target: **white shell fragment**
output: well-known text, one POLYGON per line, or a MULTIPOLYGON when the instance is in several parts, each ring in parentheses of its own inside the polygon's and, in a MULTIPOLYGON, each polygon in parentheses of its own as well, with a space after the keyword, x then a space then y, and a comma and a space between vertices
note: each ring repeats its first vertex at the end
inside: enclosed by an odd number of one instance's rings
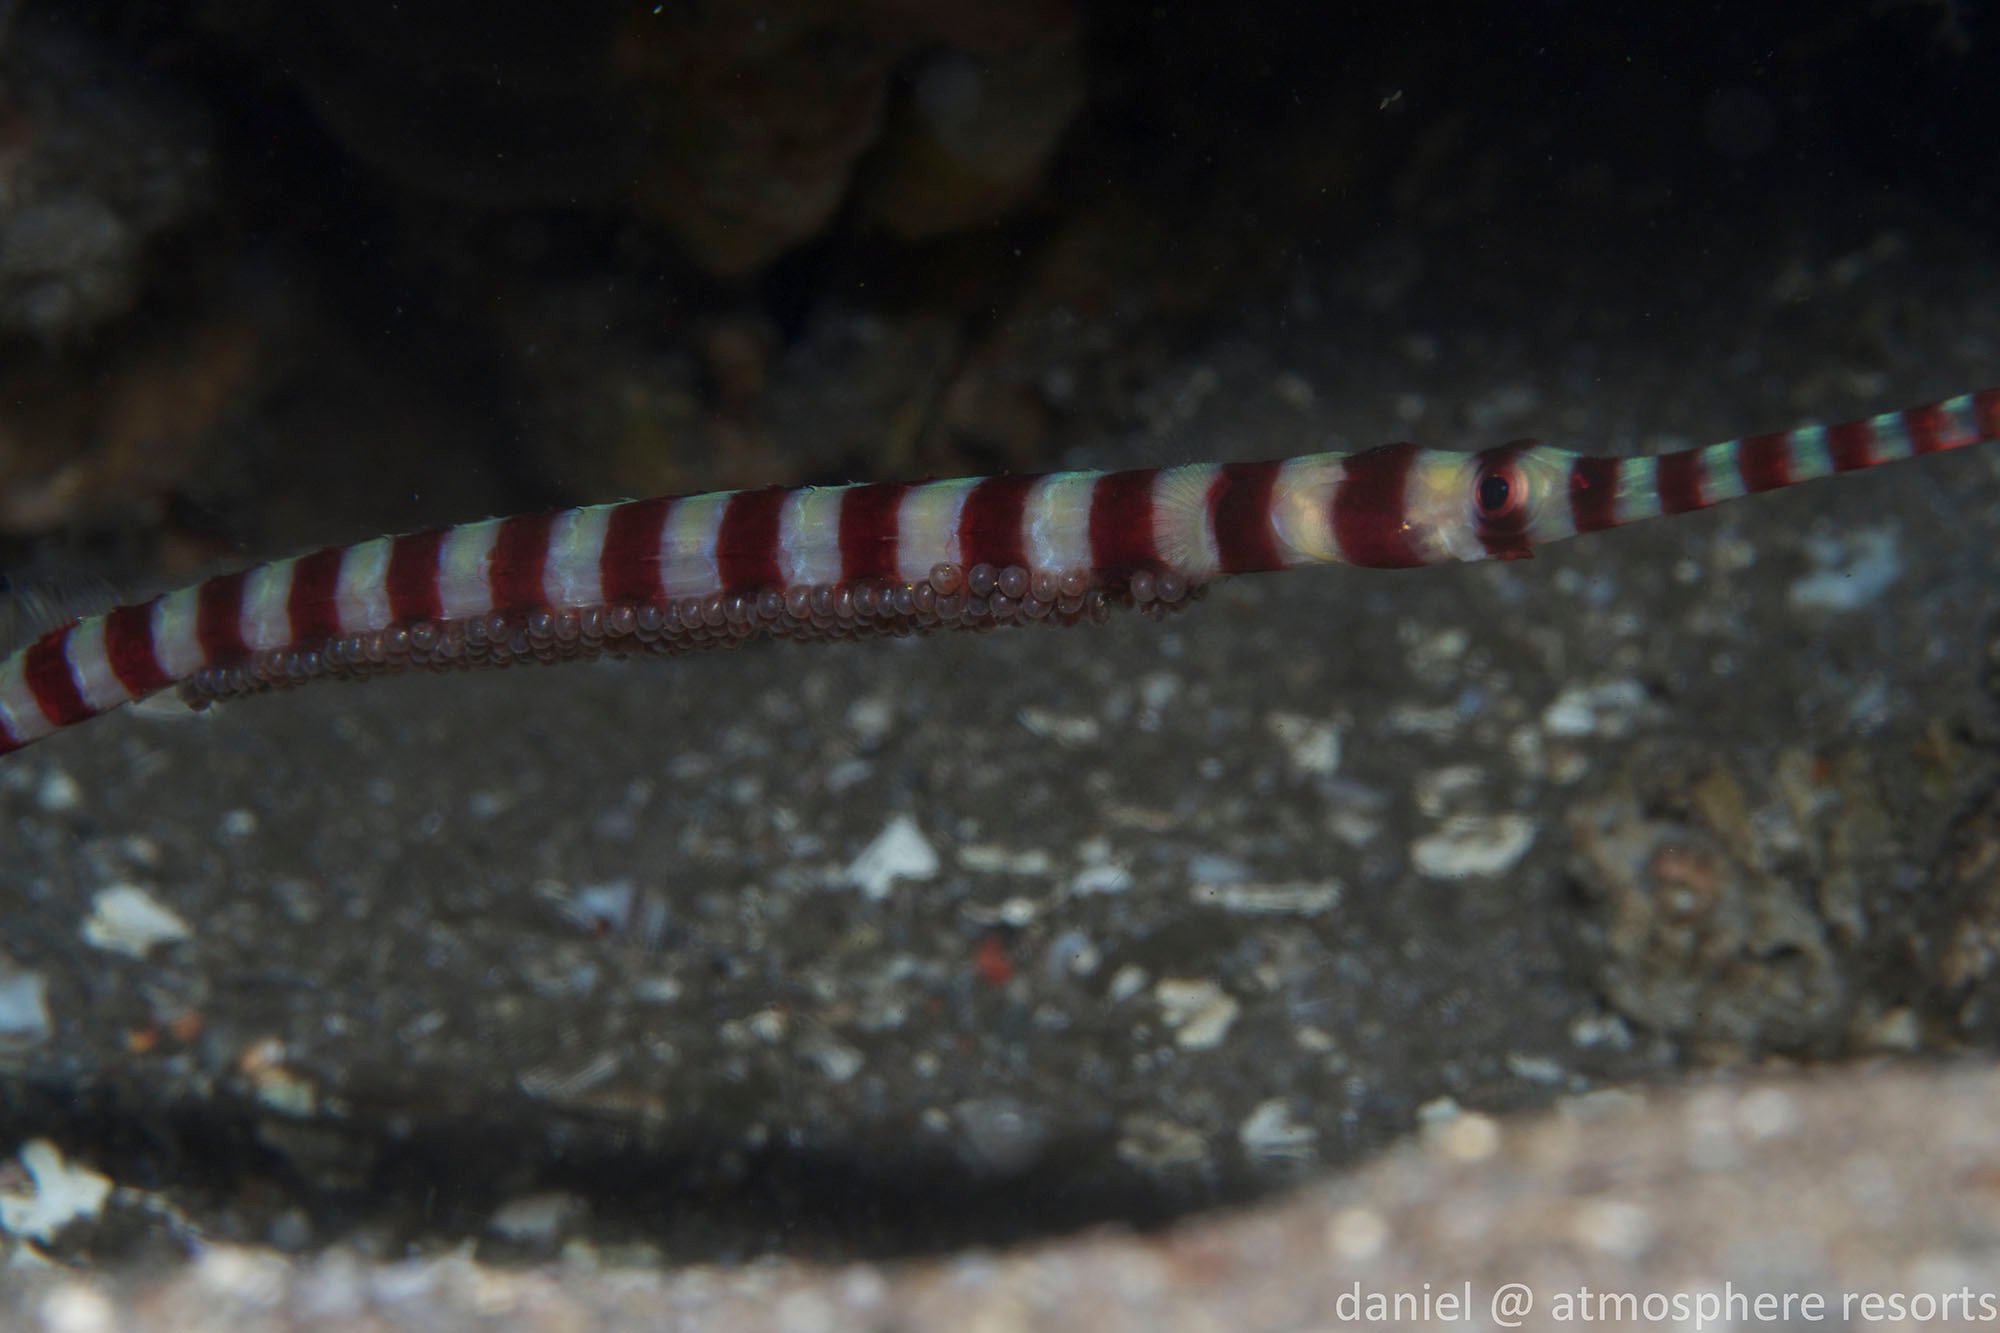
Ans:
POLYGON ((34 1139, 20 1148, 18 1158, 33 1184, 32 1193, 0 1192, 0 1230, 48 1244, 68 1224, 98 1216, 114 1185, 109 1178, 87 1168, 67 1163, 59 1149, 47 1139, 34 1139))
POLYGON ((53 1030, 46 1002, 46 981, 39 973, 19 968, 0 955, 0 1044, 36 1044, 48 1039, 53 1030))
POLYGON ((1213 907, 1234 915, 1315 917, 1333 910, 1341 901, 1342 885, 1338 880, 1294 881, 1278 883, 1222 883, 1197 880, 1190 889, 1190 900, 1198 905, 1213 907))
POLYGON ((1238 1139, 1245 1152, 1254 1160, 1267 1163, 1309 1161, 1314 1155, 1318 1132, 1312 1125, 1295 1120, 1286 1098, 1273 1098, 1260 1103, 1238 1127, 1238 1139))
POLYGON ((488 1219, 487 1228, 493 1234, 521 1244, 548 1245, 588 1214, 588 1204, 581 1197, 562 1191, 546 1191, 514 1197, 502 1203, 488 1219))
POLYGON ((1022 727, 1036 737, 1052 741, 1061 746, 1072 748, 1085 747, 1097 741, 1102 729, 1096 719, 1081 715, 1066 715, 1040 706, 1030 705, 1020 709, 1017 718, 1022 727))
POLYGON ((1165 1023, 1174 1030, 1176 1044, 1187 1050, 1213 1049, 1225 1039, 1240 1010, 1239 1002, 1212 981, 1163 978, 1154 986, 1154 998, 1159 1003, 1165 1023))
POLYGON ((85 942, 96 948, 142 959, 153 949, 161 945, 182 942, 192 937, 192 931, 185 921, 136 884, 120 884, 100 891, 93 896, 91 915, 83 922, 82 933, 85 942))
POLYGON ((899 815, 893 819, 844 871, 842 881, 859 889, 869 900, 882 900, 898 879, 928 880, 938 873, 940 866, 938 854, 909 815, 899 815))
POLYGON ((1410 851, 1415 869, 1428 878, 1453 879, 1501 874, 1515 866, 1531 847, 1537 834, 1536 822, 1523 814, 1508 813, 1493 815, 1460 815, 1447 818, 1436 831, 1416 840, 1410 851))

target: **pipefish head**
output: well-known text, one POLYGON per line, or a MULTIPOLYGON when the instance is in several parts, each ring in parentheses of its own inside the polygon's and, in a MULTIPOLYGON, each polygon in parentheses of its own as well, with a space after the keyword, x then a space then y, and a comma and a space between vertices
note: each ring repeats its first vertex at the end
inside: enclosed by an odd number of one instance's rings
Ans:
POLYGON ((1273 520, 1290 564, 1338 563, 1379 568, 1407 568, 1454 561, 1524 558, 1540 543, 1574 534, 1567 496, 1570 454, 1520 441, 1472 455, 1396 443, 1352 455, 1313 455, 1287 462, 1279 485, 1273 520))
MULTIPOLYGON (((1423 558, 1409 563, 1528 558, 1536 546, 1575 534, 1568 501, 1573 455, 1524 439, 1470 454, 1413 449, 1404 469, 1400 496, 1406 545, 1423 558)), ((1379 476, 1358 486, 1353 501, 1379 501, 1385 480, 1379 476)), ((1356 475, 1367 479, 1371 467, 1362 467, 1356 475)), ((1393 462, 1372 465, 1376 472, 1393 462)))

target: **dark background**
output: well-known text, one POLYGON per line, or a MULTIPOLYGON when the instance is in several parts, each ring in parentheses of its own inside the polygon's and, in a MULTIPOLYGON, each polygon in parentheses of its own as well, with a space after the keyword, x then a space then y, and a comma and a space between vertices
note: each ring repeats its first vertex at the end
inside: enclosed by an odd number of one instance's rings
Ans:
MULTIPOLYGON (((1422 1106, 1532 1109, 1565 1095, 1783 1063, 1991 1049, 1991 981, 1949 946, 1989 928, 1990 711, 1980 675, 1992 581, 1993 464, 1960 456, 1555 551, 1530 567, 1247 581, 1170 624, 320 689, 225 709, 201 726, 108 717, 0 764, 0 962, 45 982, 52 1029, 0 1063, 0 1135, 46 1137, 180 1215, 137 1209, 66 1240, 74 1258, 173 1257, 204 1235, 308 1254, 336 1242, 389 1258, 484 1236, 501 1201, 556 1189, 582 1202, 569 1233, 641 1259, 904 1255, 1124 1221, 1147 1226, 1349 1165, 1409 1132, 1422 1106), (1705 849, 1743 918, 1679 952, 1589 830, 1662 827, 1705 849), (1471 770, 1472 814, 1527 818, 1534 849, 1502 872, 1452 884, 1415 872, 1411 848, 1465 797, 1450 769, 1471 770), (184 918, 193 937, 135 961, 78 942, 94 893, 133 881, 184 918), (938 877, 868 902, 837 874, 899 813, 913 817, 945 860, 938 877), (1878 530, 1898 554, 1894 592, 1842 615, 1799 604, 1794 586, 1878 530), (1337 911, 1308 919, 1220 914, 1198 893, 1203 876, 1342 887, 1337 911), (1241 1007, 1226 1044, 1185 1048, 1154 987, 1205 978, 1241 1007), (1564 692, 1613 682, 1642 701, 1578 739, 1541 722, 1564 692), (1338 774, 1299 772, 1276 737, 1291 717, 1339 732, 1338 774), (1252 1150, 1242 1126, 1273 1100, 1310 1146, 1252 1150), (1068 887, 1107 856, 1131 886, 1099 896, 1068 887), (1867 909, 1855 934, 1824 891, 1845 874, 1867 909), (608 883, 639 905, 593 918, 608 883)), ((718 487, 1277 455, 1405 438, 1464 448, 1522 435, 1623 454, 1892 409, 2000 380, 2000 101, 1993 16, 1951 4, 1366 6, 909 3, 631 6, 22 4, 0 49, 0 560, 21 604, 88 608, 269 555, 499 512, 718 487)))

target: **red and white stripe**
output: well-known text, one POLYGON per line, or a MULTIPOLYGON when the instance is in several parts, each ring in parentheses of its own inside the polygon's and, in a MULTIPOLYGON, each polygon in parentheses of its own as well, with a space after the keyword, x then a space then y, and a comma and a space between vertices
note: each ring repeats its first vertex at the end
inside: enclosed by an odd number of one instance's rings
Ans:
POLYGON ((1473 456, 1392 445, 1355 455, 1318 454, 1271 462, 739 492, 639 501, 491 520, 338 547, 259 566, 54 630, 0 663, 0 754, 172 684, 213 695, 398 665, 465 665, 523 655, 518 643, 484 652, 485 638, 532 635, 537 656, 698 647, 768 634, 812 637, 962 627, 1043 616, 1063 624, 1110 602, 1169 603, 1218 577, 1320 563, 1393 567, 1527 555, 1538 544, 1879 464, 2000 438, 2000 389, 1838 427, 1810 427, 1646 459, 1590 457, 1541 446, 1511 444, 1473 456), (463 657, 423 657, 437 637, 473 645, 463 657))

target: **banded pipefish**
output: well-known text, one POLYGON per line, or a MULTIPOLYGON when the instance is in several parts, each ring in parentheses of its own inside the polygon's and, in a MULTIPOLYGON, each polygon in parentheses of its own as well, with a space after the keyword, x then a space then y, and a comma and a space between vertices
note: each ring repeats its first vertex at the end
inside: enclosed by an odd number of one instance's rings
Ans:
POLYGON ((2000 388, 1841 425, 1805 427, 1650 457, 1593 456, 1524 441, 1469 454, 1393 444, 1353 454, 1320 453, 1267 462, 742 491, 623 502, 503 518, 360 542, 260 565, 55 628, 0 663, 0 754, 171 686, 189 706, 324 679, 730 647, 761 637, 821 640, 1103 619, 1118 606, 1168 612, 1222 577, 1327 564, 1403 569, 1451 561, 1523 558, 1547 543, 2000 437, 2000 388))

